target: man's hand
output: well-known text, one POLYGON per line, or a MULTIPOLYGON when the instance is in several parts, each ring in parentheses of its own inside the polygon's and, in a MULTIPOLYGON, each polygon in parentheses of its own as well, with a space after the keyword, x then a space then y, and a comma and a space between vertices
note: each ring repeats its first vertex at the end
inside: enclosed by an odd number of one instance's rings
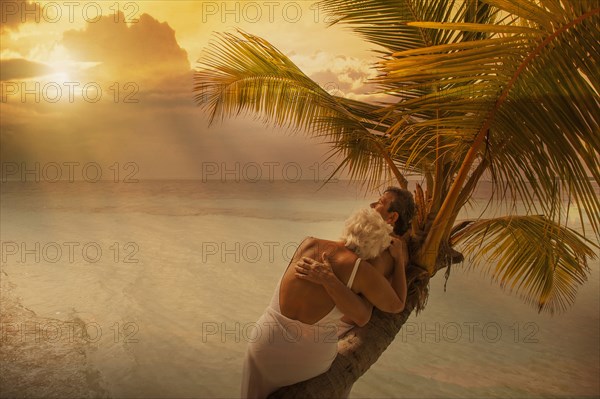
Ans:
POLYGON ((315 260, 311 258, 305 257, 296 262, 295 270, 296 268, 296 277, 318 284, 325 285, 338 277, 333 272, 331 265, 325 253, 322 253, 321 262, 315 260))

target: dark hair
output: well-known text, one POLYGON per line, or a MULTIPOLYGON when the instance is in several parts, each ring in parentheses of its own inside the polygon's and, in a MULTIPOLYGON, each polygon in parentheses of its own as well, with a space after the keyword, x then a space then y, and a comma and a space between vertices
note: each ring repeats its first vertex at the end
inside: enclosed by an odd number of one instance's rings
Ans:
POLYGON ((390 204, 388 212, 397 212, 399 216, 393 228, 394 233, 400 236, 404 234, 410 227, 411 221, 415 213, 415 208, 416 208, 413 196, 410 191, 396 187, 391 186, 386 189, 385 192, 389 192, 394 195, 394 199, 390 204))

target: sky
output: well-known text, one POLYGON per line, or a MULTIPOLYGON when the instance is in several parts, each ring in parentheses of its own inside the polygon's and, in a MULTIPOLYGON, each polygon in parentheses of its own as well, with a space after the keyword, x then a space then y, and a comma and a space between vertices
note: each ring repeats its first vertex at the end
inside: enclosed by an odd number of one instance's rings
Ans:
POLYGON ((75 1, 1 1, 0 50, 1 91, 0 154, 2 161, 2 179, 39 180, 113 178, 130 173, 141 179, 267 179, 294 176, 304 179, 327 176, 340 161, 327 159, 328 145, 306 137, 265 126, 251 117, 234 118, 208 126, 207 114, 193 102, 193 75, 198 60, 216 32, 233 32, 240 29, 264 38, 288 56, 311 78, 331 92, 350 98, 368 100, 373 98, 366 80, 374 74, 372 66, 376 59, 371 47, 348 29, 336 25, 328 27, 326 16, 321 14, 313 1, 75 1))

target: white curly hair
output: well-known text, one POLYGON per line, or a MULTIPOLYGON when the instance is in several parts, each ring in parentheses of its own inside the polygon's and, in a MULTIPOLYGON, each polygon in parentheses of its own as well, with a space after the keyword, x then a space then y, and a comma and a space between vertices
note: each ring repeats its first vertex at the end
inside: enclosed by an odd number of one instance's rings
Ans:
POLYGON ((360 257, 364 259, 370 259, 375 257, 388 248, 391 242, 390 235, 393 230, 392 226, 386 223, 380 214, 372 208, 362 208, 353 213, 346 221, 344 229, 342 233, 341 240, 345 241, 345 246, 356 253, 360 257))

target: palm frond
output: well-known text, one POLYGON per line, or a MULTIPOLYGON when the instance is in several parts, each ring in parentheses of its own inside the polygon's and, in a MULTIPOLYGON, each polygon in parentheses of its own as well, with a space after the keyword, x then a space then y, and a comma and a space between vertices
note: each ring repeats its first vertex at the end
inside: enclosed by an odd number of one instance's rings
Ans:
POLYGON ((455 177, 435 220, 434 225, 422 251, 431 255, 422 262, 430 264, 434 261, 433 255, 462 203, 458 201, 469 174, 476 162, 486 159, 493 176, 497 192, 510 191, 513 200, 524 201, 528 207, 540 207, 542 213, 549 215, 558 214, 558 210, 547 207, 555 193, 554 180, 561 179, 562 191, 570 193, 588 219, 596 235, 600 235, 600 201, 588 176, 600 182, 600 103, 598 74, 592 71, 600 69, 600 45, 597 40, 600 35, 600 8, 583 8, 577 1, 498 0, 486 1, 505 15, 517 7, 520 13, 500 22, 470 22, 416 21, 408 25, 424 29, 453 31, 455 41, 421 49, 415 48, 397 52, 378 64, 382 74, 376 79, 391 93, 401 94, 416 87, 424 89, 421 95, 403 98, 391 107, 399 115, 413 116, 418 113, 429 112, 429 116, 416 118, 388 134, 399 138, 394 149, 405 153, 410 148, 414 154, 433 153, 432 144, 439 137, 453 155, 450 169, 455 177), (487 33, 485 39, 462 41, 465 32, 487 33), (424 137, 416 147, 411 139, 415 134, 424 137), (560 13, 548 19, 549 9, 560 13))
POLYGON ((325 137, 336 143, 334 153, 343 156, 342 165, 348 168, 352 178, 367 181, 370 188, 378 184, 385 172, 392 171, 398 180, 405 180, 392 159, 385 150, 385 138, 383 134, 394 120, 378 112, 379 108, 368 104, 331 95, 308 77, 286 56, 265 40, 245 32, 239 31, 237 35, 230 33, 222 33, 211 44, 199 62, 199 67, 194 75, 195 83, 194 88, 196 102, 210 113, 210 123, 224 118, 251 113, 262 118, 263 122, 295 131, 304 131, 316 137, 325 137))
POLYGON ((393 2, 382 0, 325 0, 317 3, 318 8, 330 17, 330 25, 337 24, 348 25, 353 30, 370 42, 385 49, 382 54, 434 45, 446 42, 450 33, 446 31, 434 31, 408 25, 407 23, 417 21, 430 21, 451 22, 460 21, 467 10, 465 1, 448 0, 444 1, 434 0, 401 0, 393 2))
POLYGON ((308 127, 314 117, 338 114, 345 112, 330 95, 305 75, 281 52, 261 38, 239 31, 239 36, 229 33, 221 33, 205 51, 205 55, 199 61, 199 68, 194 75, 195 84, 194 89, 196 103, 210 111, 210 122, 248 112, 262 115, 271 122, 277 125, 301 129, 308 127))
POLYGON ((452 234, 451 243, 458 246, 470 255, 470 268, 484 268, 486 274, 490 273, 494 282, 499 282, 501 289, 510 288, 511 293, 516 286, 516 292, 528 303, 537 306, 538 312, 545 311, 550 313, 563 312, 574 303, 578 287, 586 281, 589 270, 587 261, 596 257, 590 246, 599 249, 597 245, 572 229, 561 226, 543 216, 518 216, 481 220, 470 223, 462 223, 459 229, 452 234))

